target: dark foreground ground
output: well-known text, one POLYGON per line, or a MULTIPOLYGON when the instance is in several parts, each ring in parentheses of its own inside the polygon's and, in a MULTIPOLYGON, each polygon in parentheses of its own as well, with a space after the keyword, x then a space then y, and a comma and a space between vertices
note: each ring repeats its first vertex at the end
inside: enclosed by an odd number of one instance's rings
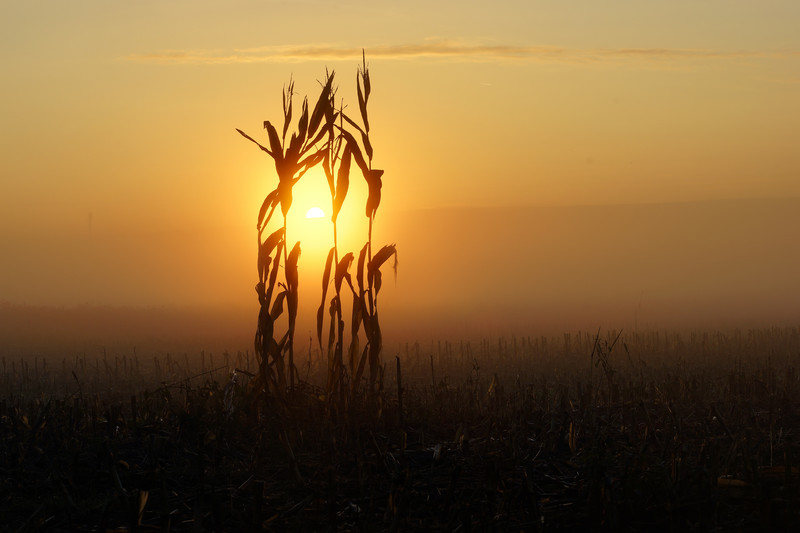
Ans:
MULTIPOLYGON (((347 405, 304 381, 282 399, 255 399, 243 358, 226 358, 223 367, 197 372, 169 358, 151 363, 123 357, 94 361, 79 358, 53 363, 4 362, 4 391, 0 405, 0 531, 797 531, 800 526, 800 332, 790 329, 707 335, 643 334, 598 340, 586 334, 555 339, 499 339, 490 343, 401 348, 402 397, 397 394, 396 361, 387 358, 383 392, 372 401, 357 393, 347 405)), ((313 359, 301 373, 314 383, 318 361, 313 359)))

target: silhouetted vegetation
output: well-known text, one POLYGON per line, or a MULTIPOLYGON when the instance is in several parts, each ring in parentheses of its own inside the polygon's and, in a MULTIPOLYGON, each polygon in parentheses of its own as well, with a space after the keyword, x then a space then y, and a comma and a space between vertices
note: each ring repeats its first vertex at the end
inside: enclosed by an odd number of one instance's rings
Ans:
MULTIPOLYGON (((283 126, 281 136, 269 120, 264 122, 270 147, 262 145, 241 130, 236 130, 275 160, 278 186, 266 196, 258 215, 258 282, 256 289, 260 306, 254 351, 260 362, 258 382, 252 385, 256 396, 268 395, 283 402, 287 388, 292 392, 299 377, 294 360, 294 335, 298 304, 298 260, 301 244, 296 242, 287 257, 287 214, 291 208, 293 187, 309 169, 321 163, 330 189, 333 230, 333 246, 328 254, 323 274, 321 303, 317 313, 317 343, 322 350, 326 308, 330 325, 325 349, 328 360, 326 396, 330 409, 341 411, 358 396, 367 363, 370 371, 364 389, 367 398, 375 407, 379 401, 378 393, 383 387, 383 368, 381 364, 382 337, 378 315, 378 296, 382 281, 381 266, 394 256, 396 269, 397 253, 394 245, 386 245, 373 254, 373 225, 381 200, 383 170, 372 168, 373 153, 368 112, 371 84, 365 56, 356 78, 358 105, 361 124, 346 114, 343 103, 336 111, 336 90, 333 72, 327 73, 313 111, 309 112, 308 99, 304 98, 296 131, 286 143, 286 136, 292 122, 294 85, 291 80, 283 92, 283 126), (355 257, 352 251, 340 256, 338 240, 338 216, 347 197, 352 160, 356 163, 368 185, 365 213, 368 221, 366 242, 358 256, 355 286, 349 271, 355 257), (343 284, 351 290, 352 306, 350 340, 345 363, 345 324, 343 306, 343 284), (278 205, 283 215, 283 225, 264 238, 265 231, 278 205), (276 321, 284 313, 284 302, 288 313, 288 328, 284 335, 275 332, 276 321), (282 252, 284 268, 284 282, 278 281, 282 252), (360 350, 360 333, 363 329, 367 344, 360 350), (334 287, 334 293, 329 302, 327 297, 331 281, 334 287)), ((270 398, 262 397, 260 401, 268 402, 270 398)))
POLYGON ((289 530, 392 531, 405 530, 576 531, 793 530, 798 524, 799 471, 800 329, 792 328, 717 333, 611 332, 567 334, 557 337, 488 339, 478 344, 445 342, 397 346, 402 365, 402 396, 387 379, 379 413, 369 411, 369 403, 352 403, 334 418, 324 391, 328 372, 328 354, 315 348, 298 363, 302 377, 284 411, 268 411, 252 398, 252 385, 260 382, 258 358, 248 353, 154 358, 118 354, 97 358, 3 360, 0 429, 1 513, 10 531, 57 530, 137 530, 190 531, 289 530))

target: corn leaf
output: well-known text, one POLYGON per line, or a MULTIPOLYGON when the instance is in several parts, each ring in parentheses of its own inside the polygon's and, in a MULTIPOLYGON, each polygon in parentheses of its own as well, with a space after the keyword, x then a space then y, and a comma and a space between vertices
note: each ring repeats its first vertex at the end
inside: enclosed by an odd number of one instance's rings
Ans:
POLYGON ((270 316, 273 321, 277 320, 283 311, 283 303, 287 295, 287 290, 284 290, 278 293, 273 303, 272 308, 270 312, 270 316))
POLYGON ((340 292, 342 280, 348 275, 348 270, 352 262, 354 257, 352 252, 348 252, 345 256, 342 257, 336 267, 335 276, 335 288, 338 296, 340 292))
POLYGON ((336 288, 336 294, 338 295, 342 288, 342 281, 348 275, 347 271, 350 267, 350 265, 353 261, 353 252, 348 252, 339 260, 339 264, 336 265, 336 272, 334 275, 334 285, 336 288))
POLYGON ((274 288, 276 284, 277 276, 279 269, 280 261, 281 257, 281 253, 283 249, 284 243, 282 238, 278 243, 276 250, 276 254, 274 259, 272 268, 270 274, 269 282, 266 296, 266 300, 268 303, 271 299, 274 288))
POLYGON ((241 130, 237 128, 236 131, 240 133, 241 135, 255 144, 263 151, 270 155, 271 157, 275 158, 275 156, 273 152, 259 143, 241 130))
POLYGON ((264 121, 264 126, 267 130, 273 157, 277 162, 283 160, 283 149, 275 127, 268 121, 264 121))
POLYGON ((335 249, 333 246, 328 254, 325 265, 322 281, 322 297, 320 305, 317 312, 317 332, 318 342, 320 346, 320 349, 322 349, 321 337, 324 317, 324 309, 328 286, 329 285, 331 269, 335 253, 335 249))
POLYGON ((368 270, 378 269, 390 258, 394 256, 395 258, 395 267, 396 269, 397 254, 396 245, 384 245, 373 257, 369 262, 368 266, 368 270))
POLYGON ((335 186, 332 168, 331 163, 330 151, 326 149, 323 161, 323 169, 325 173, 328 183, 332 200, 335 196, 335 186))
POLYGON ((376 297, 381 285, 381 277, 380 268, 390 257, 394 256, 395 260, 394 267, 396 276, 397 258, 396 245, 386 245, 377 252, 369 262, 367 267, 368 271, 368 280, 370 288, 374 287, 376 297))
POLYGON ((325 124, 319 131, 313 139, 309 141, 306 145, 306 152, 310 147, 314 146, 321 141, 324 136, 331 130, 332 126, 331 124, 325 124))
POLYGON ((257 225, 257 229, 261 229, 263 225, 265 225, 269 220, 269 216, 265 223, 264 218, 267 211, 270 207, 274 210, 274 209, 277 204, 278 193, 277 189, 269 193, 265 199, 259 211, 257 225))
POLYGON ((362 133, 362 142, 364 146, 365 152, 369 161, 371 162, 373 155, 373 149, 369 139, 368 135, 362 133))
POLYGON ((344 113, 341 113, 341 115, 345 121, 346 121, 359 132, 363 135, 366 135, 366 132, 354 121, 348 116, 344 113))
POLYGON ((282 212, 285 217, 291 207, 293 200, 292 191, 294 182, 290 180, 280 180, 277 189, 282 212))
POLYGON ((365 244, 360 252, 357 267, 357 281, 359 288, 359 293, 362 294, 364 293, 364 269, 366 256, 369 248, 369 242, 365 243, 365 244))
POLYGON ((308 102, 307 97, 304 97, 302 107, 301 116, 299 120, 298 129, 298 137, 305 141, 308 128, 309 115, 308 114, 308 102))
POLYGON ((272 233, 264 242, 262 246, 264 247, 266 253, 271 255, 272 250, 282 241, 284 234, 284 229, 282 227, 272 233))
POLYGON ((285 268, 285 273, 287 282, 290 292, 296 291, 298 284, 298 269, 297 264, 301 253, 300 242, 298 241, 294 246, 288 256, 285 268))
POLYGON ((288 86, 288 89, 284 91, 283 100, 284 123, 282 137, 284 140, 292 117, 292 99, 294 83, 291 79, 288 86))
POLYGON ((328 115, 327 107, 330 107, 330 98, 334 73, 331 73, 328 78, 324 87, 323 88, 312 113, 309 124, 309 136, 314 135, 322 120, 322 118, 328 115))
POLYGON ((349 175, 351 163, 351 150, 349 145, 347 145, 343 154, 338 171, 335 195, 333 203, 332 222, 336 222, 349 188, 349 175))
POLYGON ((382 177, 384 170, 370 170, 365 173, 365 177, 368 185, 368 197, 366 207, 366 215, 369 219, 374 216, 380 204, 381 199, 382 177))
POLYGON ((364 85, 365 93, 365 99, 368 100, 371 90, 369 75, 369 72, 366 64, 365 57, 365 51, 366 50, 362 49, 362 73, 364 85))
POLYGON ((362 91, 360 81, 360 77, 357 73, 357 92, 359 107, 364 125, 365 132, 369 132, 369 125, 367 111, 367 103, 362 91))
POLYGON ((351 133, 342 129, 341 132, 346 141, 350 147, 355 160, 365 177, 369 174, 370 170, 362 154, 358 143, 351 133))

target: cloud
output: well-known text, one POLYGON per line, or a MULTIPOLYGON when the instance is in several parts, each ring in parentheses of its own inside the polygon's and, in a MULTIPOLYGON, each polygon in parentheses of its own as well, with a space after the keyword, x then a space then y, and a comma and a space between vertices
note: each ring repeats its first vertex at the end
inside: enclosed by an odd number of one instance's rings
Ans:
MULTIPOLYGON (((371 58, 396 59, 434 58, 474 62, 503 60, 545 63, 568 63, 585 64, 607 62, 667 62, 701 60, 729 60, 754 59, 797 56, 797 52, 721 51, 701 49, 636 48, 607 48, 585 49, 554 46, 527 46, 470 44, 456 41, 435 41, 416 44, 382 45, 367 47, 366 51, 371 58)), ((124 58, 131 61, 170 64, 228 64, 247 63, 350 60, 361 58, 362 48, 320 44, 299 46, 280 46, 222 51, 217 50, 171 51, 130 55, 124 58)))

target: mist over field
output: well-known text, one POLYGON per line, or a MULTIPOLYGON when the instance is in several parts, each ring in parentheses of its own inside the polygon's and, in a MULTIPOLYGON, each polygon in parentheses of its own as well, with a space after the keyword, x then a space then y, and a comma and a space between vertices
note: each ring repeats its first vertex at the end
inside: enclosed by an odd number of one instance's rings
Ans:
MULTIPOLYGON (((662 204, 551 207, 447 208, 395 213, 380 227, 379 242, 397 242, 399 257, 397 279, 385 268, 380 310, 387 357, 403 342, 559 333, 565 331, 607 329, 716 329, 795 325, 800 324, 800 240, 800 199, 766 199, 662 204)), ((53 257, 54 246, 35 246, 5 235, 0 287, 0 349, 4 355, 38 353, 97 353, 105 349, 163 352, 251 350, 257 312, 254 259, 234 253, 237 244, 250 242, 252 228, 217 228, 196 234, 187 242, 183 235, 110 235, 88 241, 85 235, 57 242, 57 260, 53 257)), ((300 263, 301 303, 296 343, 303 353, 316 338, 313 319, 319 302, 321 265, 310 262, 314 254, 303 252, 308 263, 300 263)))

